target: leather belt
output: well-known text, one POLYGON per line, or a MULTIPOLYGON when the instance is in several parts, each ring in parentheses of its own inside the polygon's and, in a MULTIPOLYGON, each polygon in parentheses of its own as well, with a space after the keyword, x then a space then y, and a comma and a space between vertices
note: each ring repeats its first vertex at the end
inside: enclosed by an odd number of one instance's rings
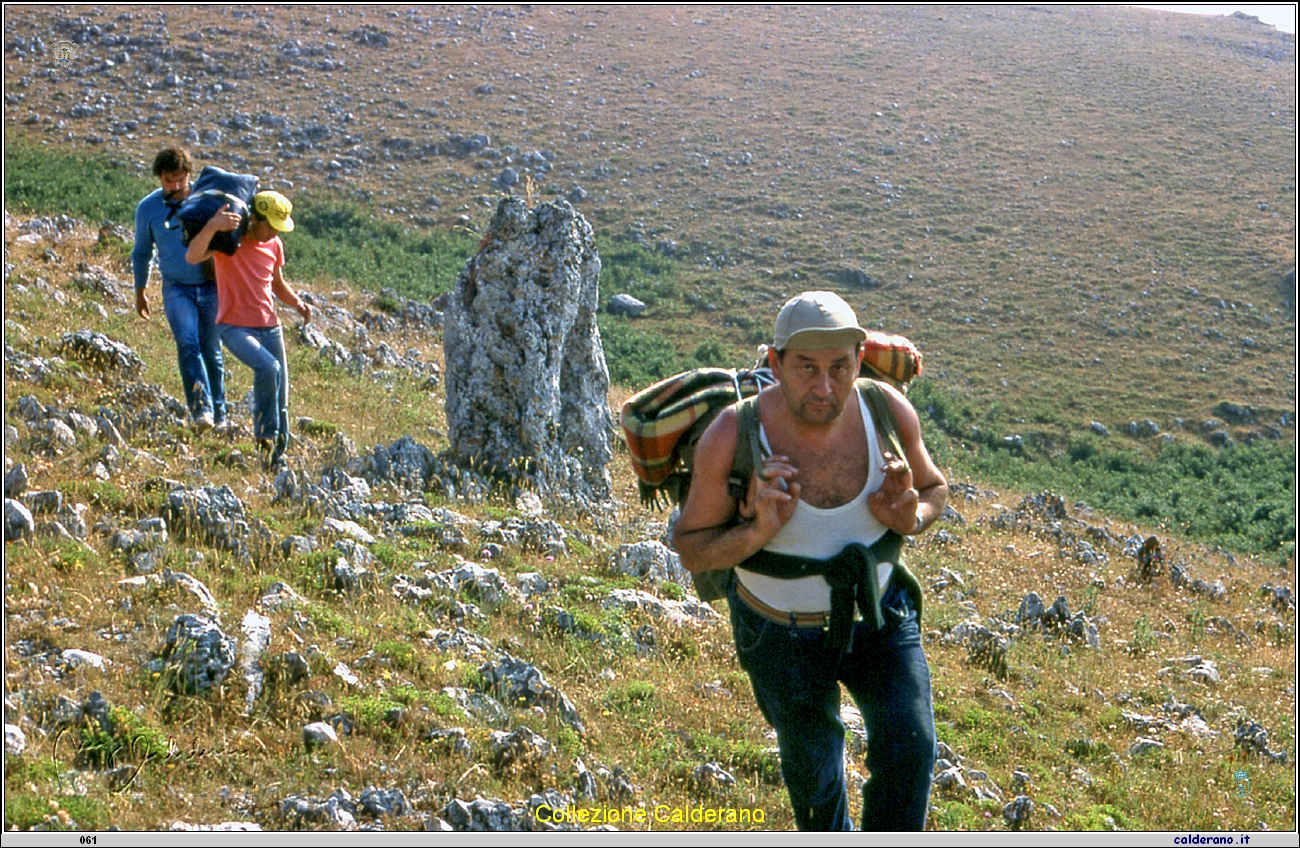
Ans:
POLYGON ((738 578, 735 584, 737 595, 751 610, 770 621, 787 626, 823 629, 829 625, 831 615, 826 612, 810 612, 802 613, 780 610, 765 603, 752 594, 738 578))

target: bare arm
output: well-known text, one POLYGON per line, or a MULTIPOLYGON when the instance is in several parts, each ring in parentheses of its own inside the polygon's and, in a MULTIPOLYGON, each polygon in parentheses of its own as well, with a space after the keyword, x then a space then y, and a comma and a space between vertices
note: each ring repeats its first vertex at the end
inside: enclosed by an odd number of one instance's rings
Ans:
POLYGON ((934 523, 942 513, 946 504, 948 493, 946 480, 931 458, 921 438, 919 419, 914 409, 903 395, 889 386, 882 384, 898 423, 900 443, 906 455, 906 465, 885 450, 886 478, 880 489, 869 496, 868 506, 873 515, 884 524, 902 535, 917 535, 934 523))
POLYGON ((276 266, 273 271, 272 290, 277 298, 297 311, 306 323, 310 322, 312 314, 311 306, 304 301, 298 296, 284 279, 281 266, 276 266))
POLYGON ((733 524, 738 512, 737 502, 728 494, 728 479, 736 447, 738 426, 735 408, 729 408, 720 414, 697 444, 690 491, 673 532, 673 544, 687 570, 696 573, 736 566, 762 548, 792 516, 798 500, 800 484, 791 480, 797 473, 784 456, 772 456, 764 463, 762 476, 752 481, 746 508, 739 511, 746 520, 733 524))
POLYGON ((195 235, 186 251, 186 261, 196 265, 212 257, 216 251, 210 249, 211 240, 217 232, 237 230, 242 219, 238 213, 232 212, 228 203, 210 219, 199 232, 195 235))

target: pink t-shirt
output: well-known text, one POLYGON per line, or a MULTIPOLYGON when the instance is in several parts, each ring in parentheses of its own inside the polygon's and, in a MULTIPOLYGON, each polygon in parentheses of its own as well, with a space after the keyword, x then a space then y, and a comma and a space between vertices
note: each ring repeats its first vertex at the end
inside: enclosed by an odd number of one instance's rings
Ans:
POLYGON ((284 266, 283 244, 277 236, 266 242, 256 242, 245 238, 232 257, 220 252, 213 253, 218 289, 218 308, 217 323, 250 328, 265 328, 279 326, 280 322, 275 307, 272 286, 274 269, 284 266))

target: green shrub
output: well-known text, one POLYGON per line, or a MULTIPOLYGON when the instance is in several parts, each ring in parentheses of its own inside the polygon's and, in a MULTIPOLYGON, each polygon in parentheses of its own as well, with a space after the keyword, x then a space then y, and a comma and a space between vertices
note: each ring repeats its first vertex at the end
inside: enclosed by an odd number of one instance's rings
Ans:
POLYGON ((149 759, 167 757, 170 752, 170 742, 161 730, 150 725, 134 712, 120 707, 113 707, 109 714, 111 732, 98 726, 83 728, 81 734, 81 756, 90 767, 103 769, 128 761, 139 764, 149 759))
POLYGON ((635 708, 655 700, 656 696, 656 688, 653 683, 641 680, 629 681, 626 685, 610 689, 607 697, 611 705, 623 710, 635 708))
POLYGON ((601 314, 597 319, 611 384, 641 388, 687 369, 687 365, 682 362, 673 344, 662 336, 636 326, 633 321, 624 317, 601 314))
POLYGON ((699 734, 692 738, 692 745, 704 759, 716 761, 730 769, 751 774, 760 781, 772 785, 779 785, 781 781, 779 758, 777 751, 743 739, 732 740, 706 734, 699 734))
POLYGON ((364 729, 371 729, 379 727, 384 724, 389 712, 402 706, 400 703, 386 696, 365 696, 358 695, 341 697, 339 701, 340 707, 349 714, 359 728, 364 729))
POLYGON ((1122 811, 1112 805, 1104 804, 1094 806, 1082 811, 1071 814, 1066 819, 1066 830, 1077 831, 1101 831, 1124 830, 1128 829, 1129 825, 1128 819, 1122 811))
POLYGON ((621 242, 601 248, 601 274, 600 285, 603 299, 615 294, 624 293, 630 294, 651 307, 661 300, 676 299, 679 289, 679 266, 675 261, 635 243, 621 242))
POLYGON ((394 668, 405 671, 415 670, 419 665, 417 654, 413 647, 407 642, 396 640, 385 640, 377 643, 374 649, 375 653, 390 660, 394 668))
POLYGON ((700 366, 722 366, 725 355, 721 346, 716 340, 710 340, 699 344, 693 354, 693 358, 700 366))

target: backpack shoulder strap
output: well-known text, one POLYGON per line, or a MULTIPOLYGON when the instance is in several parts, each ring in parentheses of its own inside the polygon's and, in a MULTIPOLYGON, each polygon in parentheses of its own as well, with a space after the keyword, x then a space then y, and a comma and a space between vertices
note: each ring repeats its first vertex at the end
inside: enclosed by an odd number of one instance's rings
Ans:
POLYGON ((758 395, 753 395, 741 401, 736 405, 737 415, 737 440, 731 470, 728 476, 728 494, 738 501, 743 500, 748 493, 750 481, 756 469, 762 461, 763 455, 759 431, 760 424, 758 408, 758 395))
POLYGON ((869 379, 861 379, 856 382, 860 392, 869 409, 878 432, 884 438, 894 455, 906 463, 907 457, 901 446, 898 422, 888 398, 877 381, 869 379))

